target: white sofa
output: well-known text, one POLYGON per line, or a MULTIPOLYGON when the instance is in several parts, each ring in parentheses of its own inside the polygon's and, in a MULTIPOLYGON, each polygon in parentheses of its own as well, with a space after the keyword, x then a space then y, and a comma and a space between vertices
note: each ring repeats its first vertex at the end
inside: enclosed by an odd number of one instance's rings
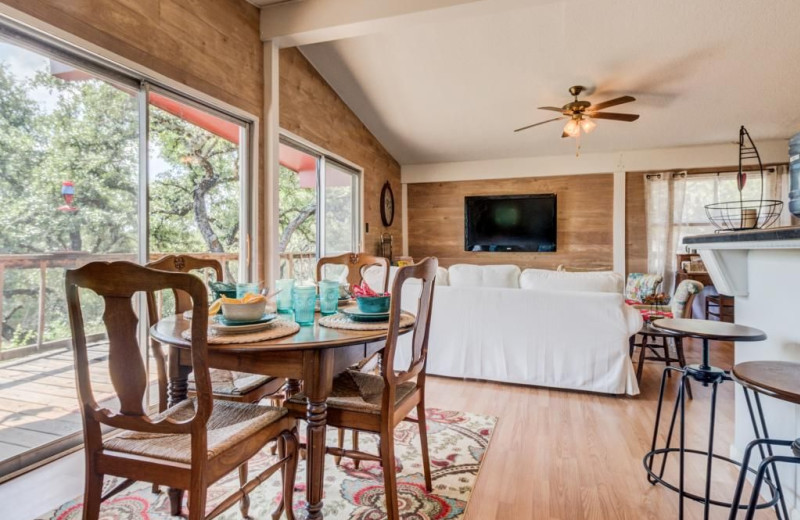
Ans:
MULTIPOLYGON (((637 395, 639 390, 628 352, 628 339, 641 328, 641 314, 624 303, 622 292, 624 281, 619 274, 608 272, 577 273, 530 269, 522 271, 514 265, 484 266, 462 264, 440 269, 437 275, 430 334, 427 370, 429 374, 614 394, 637 395)), ((420 285, 409 282, 403 290, 403 308, 416 313, 420 285)), ((396 358, 398 369, 408 365, 411 337, 402 336, 396 358)), ((364 274, 367 281, 381 274, 375 269, 364 274)), ((391 285, 396 267, 389 276, 391 285)))

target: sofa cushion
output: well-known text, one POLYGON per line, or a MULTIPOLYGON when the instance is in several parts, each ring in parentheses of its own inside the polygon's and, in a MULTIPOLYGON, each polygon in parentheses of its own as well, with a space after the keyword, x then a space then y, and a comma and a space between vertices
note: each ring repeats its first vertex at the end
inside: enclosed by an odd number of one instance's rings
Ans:
POLYGON ((450 267, 448 271, 450 285, 456 287, 486 287, 509 288, 519 288, 520 268, 515 265, 483 265, 457 264, 450 267))
POLYGON ((525 269, 520 276, 520 288, 525 289, 564 291, 605 292, 622 293, 624 280, 620 274, 611 271, 597 272, 565 272, 537 269, 525 269))
MULTIPOLYGON (((364 271, 363 277, 370 287, 374 289, 382 284, 382 267, 378 266, 371 266, 364 271)), ((438 266, 435 281, 435 285, 440 286, 444 286, 449 285, 449 279, 447 269, 438 266)), ((396 273, 399 268, 395 266, 391 266, 390 268, 388 284, 388 290, 391 291, 396 273)), ((415 279, 410 279, 405 283, 413 284, 421 282, 415 279)))

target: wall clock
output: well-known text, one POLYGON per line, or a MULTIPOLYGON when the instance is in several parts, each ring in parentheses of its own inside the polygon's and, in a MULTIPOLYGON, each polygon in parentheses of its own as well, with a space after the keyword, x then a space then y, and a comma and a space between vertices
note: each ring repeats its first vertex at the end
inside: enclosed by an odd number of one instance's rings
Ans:
POLYGON ((383 186, 381 193, 380 207, 382 223, 386 227, 391 227, 394 217, 394 198, 390 183, 387 181, 383 186))

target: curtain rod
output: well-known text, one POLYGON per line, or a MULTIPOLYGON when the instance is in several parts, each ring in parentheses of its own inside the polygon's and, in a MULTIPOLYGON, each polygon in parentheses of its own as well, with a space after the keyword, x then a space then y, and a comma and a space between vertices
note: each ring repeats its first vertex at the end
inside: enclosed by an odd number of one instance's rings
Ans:
MULTIPOLYGON (((691 173, 687 171, 675 171, 645 174, 645 179, 649 180, 656 179, 661 179, 663 174, 670 174, 674 177, 679 177, 684 178, 691 175, 715 175, 717 176, 728 173, 734 174, 739 172, 736 170, 722 170, 715 172, 703 172, 691 173)), ((763 168, 763 172, 775 173, 778 169, 774 166, 763 168)), ((741 171, 748 172, 759 171, 759 169, 755 167, 744 167, 741 171)))

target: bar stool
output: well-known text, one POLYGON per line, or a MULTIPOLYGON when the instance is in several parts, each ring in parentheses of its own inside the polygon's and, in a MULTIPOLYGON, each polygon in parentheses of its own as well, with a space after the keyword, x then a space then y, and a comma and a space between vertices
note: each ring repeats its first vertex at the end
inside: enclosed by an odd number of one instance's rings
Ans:
MULTIPOLYGON (((663 374, 651 446, 651 450, 644 456, 643 462, 649 482, 654 485, 658 483, 673 491, 677 492, 679 497, 679 520, 684 518, 684 497, 704 504, 704 519, 708 519, 711 505, 731 508, 733 504, 711 499, 710 494, 712 463, 714 458, 737 465, 741 465, 737 461, 714 453, 714 432, 718 384, 733 379, 725 370, 709 365, 709 341, 763 341, 767 336, 762 330, 724 322, 690 319, 658 319, 652 324, 654 328, 703 340, 702 363, 679 368, 671 366, 666 367, 663 374), (689 376, 705 387, 712 385, 708 443, 706 451, 685 448, 685 395, 689 376), (670 370, 680 374, 680 385, 672 414, 665 447, 661 448, 656 447, 663 403, 666 379, 670 370), (685 453, 706 455, 706 476, 704 497, 685 491, 684 481, 685 453), (679 482, 677 487, 663 479, 663 475, 668 455, 675 452, 679 453, 679 482), (679 448, 671 447, 676 419, 680 410, 679 448), (653 467, 655 455, 663 455, 661 466, 657 474, 653 467)), ((778 502, 776 486, 767 478, 767 483, 773 492, 773 501, 756 506, 760 509, 774 506, 778 502)))
POLYGON ((765 479, 769 482, 774 479, 780 501, 780 510, 776 507, 777 517, 781 520, 789 520, 789 516, 775 464, 781 462, 800 464, 800 438, 792 441, 769 439, 759 394, 800 405, 800 363, 777 361, 751 361, 735 365, 732 371, 733 380, 742 385, 751 420, 756 434, 756 439, 748 444, 745 450, 740 473, 733 497, 729 519, 735 520, 739 507, 750 459, 753 449, 758 448, 762 458, 757 471, 745 518, 752 519, 757 506, 760 489, 765 479), (786 456, 775 456, 772 450, 773 446, 791 447, 792 455, 786 456), (753 391, 753 400, 756 406, 754 413, 749 391, 753 391))
MULTIPOLYGON (((638 334, 643 339, 638 343, 634 340, 635 336, 631 338, 631 359, 633 355, 633 349, 637 347, 641 349, 639 355, 636 372, 637 383, 641 383, 645 361, 663 361, 668 368, 673 362, 682 368, 686 366, 683 344, 683 335, 659 329, 652 326, 652 322, 645 322, 638 334), (676 357, 672 357, 670 353, 670 342, 673 345, 676 357), (651 356, 646 352, 651 350, 651 356), (661 343, 656 342, 660 339, 661 343)), ((691 387, 687 380, 687 394, 689 399, 693 399, 691 387)))

